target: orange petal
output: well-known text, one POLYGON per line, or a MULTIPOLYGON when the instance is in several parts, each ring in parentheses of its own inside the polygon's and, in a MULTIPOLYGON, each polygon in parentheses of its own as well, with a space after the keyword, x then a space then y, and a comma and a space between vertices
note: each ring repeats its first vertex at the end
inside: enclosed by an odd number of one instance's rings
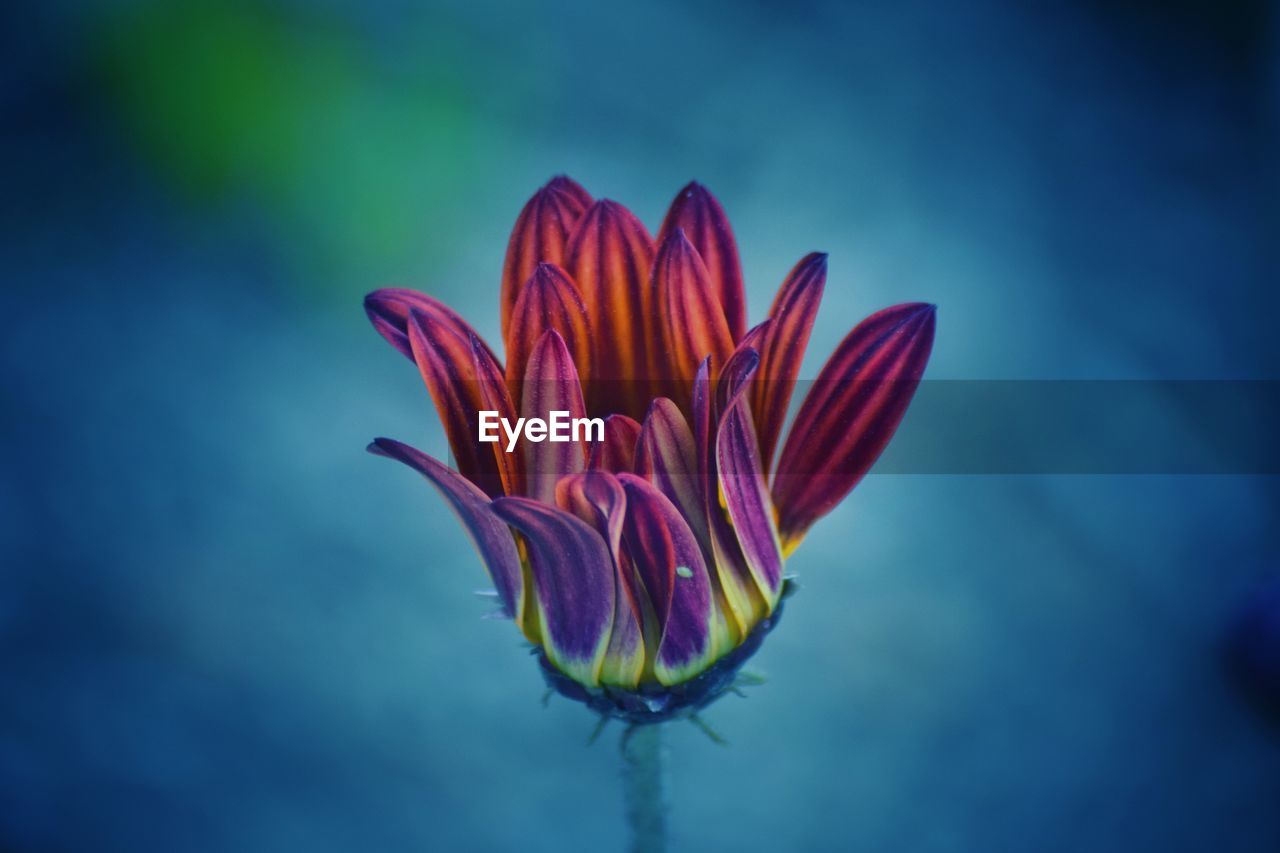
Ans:
POLYGON ((415 361, 432 397, 444 427, 459 472, 490 496, 503 495, 503 483, 492 445, 479 441, 478 412, 486 407, 481 390, 484 383, 477 381, 475 364, 476 348, 471 339, 464 339, 438 318, 414 308, 408 320, 408 336, 415 361))
POLYGON ((556 330, 564 341, 582 382, 589 374, 591 340, 585 308, 573 282, 559 266, 545 262, 538 265, 521 292, 508 334, 506 374, 513 400, 522 399, 521 388, 527 363, 534 346, 548 328, 556 330))
POLYGON ((693 377, 703 359, 710 355, 713 375, 720 370, 734 350, 733 338, 720 306, 711 289, 707 269, 697 251, 680 228, 676 228, 659 248, 654 264, 653 283, 664 313, 665 341, 664 363, 656 368, 670 397, 688 407, 693 377))
MULTIPOLYGON (((521 416, 526 419, 537 418, 549 421, 554 411, 567 412, 570 419, 584 418, 585 412, 581 389, 576 370, 561 336, 553 329, 549 329, 540 338, 528 360, 522 395, 521 416)), ((526 437, 520 439, 525 482, 530 496, 545 503, 555 504, 555 485, 564 476, 582 471, 586 460, 585 439, 579 434, 579 441, 552 441, 548 435, 536 440, 526 437)))
POLYGON ((733 340, 738 341, 746 329, 746 304, 742 272, 735 240, 727 216, 719 203, 709 191, 697 182, 690 182, 675 197, 660 229, 657 242, 660 246, 677 227, 682 229, 707 266, 711 290, 720 305, 733 340))
POLYGON ((642 223, 627 208, 608 200, 598 201, 584 214, 569 242, 567 268, 582 296, 593 337, 593 380, 589 402, 592 412, 621 413, 634 418, 642 417, 648 402, 648 348, 658 307, 648 285, 654 253, 651 238, 642 223))
POLYGON ((504 264, 501 289, 501 329, 505 340, 521 290, 540 262, 563 263, 569 236, 584 212, 589 196, 577 184, 563 177, 555 178, 533 195, 523 208, 512 231, 504 264))

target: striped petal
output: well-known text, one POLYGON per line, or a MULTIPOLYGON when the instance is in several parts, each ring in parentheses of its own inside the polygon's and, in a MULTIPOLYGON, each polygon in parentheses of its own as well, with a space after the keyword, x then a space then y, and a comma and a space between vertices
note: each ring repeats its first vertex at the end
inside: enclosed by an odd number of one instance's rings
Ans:
POLYGON ((717 472, 721 496, 737 537, 742 554, 770 612, 776 604, 781 591, 783 566, 781 547, 767 485, 759 460, 757 437, 753 427, 748 401, 742 395, 736 395, 719 426, 717 440, 717 472))
POLYGON ((492 513, 488 498, 478 488, 442 463, 413 448, 392 439, 378 438, 367 449, 372 453, 394 459, 411 467, 432 483, 449 502, 467 529, 481 555, 507 615, 523 623, 522 569, 519 554, 507 525, 492 513))
POLYGON ((742 635, 742 625, 737 618, 729 618, 732 609, 722 585, 711 540, 698 465, 696 443, 693 432, 678 406, 668 398, 658 398, 651 406, 637 445, 636 473, 649 481, 672 502, 688 524, 710 569, 709 573, 713 597, 716 603, 713 630, 717 655, 737 645, 742 635))
POLYGON ((615 473, 633 470, 637 443, 641 430, 640 424, 626 415, 614 414, 604 418, 604 440, 589 444, 587 467, 594 470, 603 470, 615 473))
POLYGON ((443 424, 458 471, 492 497, 502 494, 503 484, 493 445, 479 442, 478 412, 485 407, 481 381, 477 382, 472 336, 463 338, 433 315, 415 309, 411 311, 408 327, 411 350, 443 424))
MULTIPOLYGON (((473 333, 470 338, 474 373, 477 384, 482 410, 498 412, 499 418, 514 419, 516 410, 500 365, 479 339, 473 333)), ((522 493, 523 485, 520 467, 520 456, 516 453, 508 453, 500 440, 490 445, 497 465, 503 493, 513 495, 522 493)))
POLYGON ((714 370, 720 370, 734 350, 733 338, 717 299, 711 289, 706 266, 681 229, 677 227, 661 245, 654 262, 653 286, 664 309, 663 318, 666 365, 655 369, 665 381, 666 395, 678 400, 689 400, 690 386, 687 377, 693 376, 702 360, 710 355, 714 370))
MULTIPOLYGON (((365 310, 375 329, 394 347, 412 361, 414 357, 409 339, 408 324, 410 312, 415 309, 433 318, 466 341, 475 333, 471 326, 455 312, 442 302, 418 291, 400 288, 383 288, 366 295, 364 302, 365 310)), ((477 336, 489 357, 497 361, 491 349, 477 336)))
POLYGON ((935 306, 911 302, 885 309, 864 320, 839 344, 801 406, 780 457, 773 492, 786 553, 795 547, 811 524, 836 506, 854 487, 880 455, 904 415, 925 368, 932 346, 935 327, 935 306))
POLYGON ((649 482, 635 475, 623 474, 618 476, 626 491, 627 504, 624 542, 658 617, 661 635, 654 658, 654 674, 660 683, 670 685, 686 680, 706 668, 715 657, 713 631, 714 603, 708 574, 701 550, 687 524, 675 506, 649 482))
POLYGON ((784 281, 775 298, 769 314, 772 325, 757 347, 760 354, 760 364, 751 392, 751 405, 760 448, 760 457, 766 477, 770 473, 776 446, 785 422, 788 407, 825 286, 828 257, 822 253, 810 253, 795 266, 784 281))
POLYGON ((587 207, 583 200, 590 198, 581 187, 569 179, 561 177, 554 179, 535 193, 522 209, 511 234, 504 264, 501 289, 501 328, 504 339, 508 337, 512 318, 522 288, 541 262, 563 264, 569 237, 587 207))
POLYGON ((721 308, 733 341, 740 340, 746 328, 746 303, 742 272, 735 240, 727 217, 721 205, 707 189, 696 182, 691 182, 678 193, 671 205, 660 229, 657 241, 660 246, 676 228, 682 229, 705 263, 708 270, 710 288, 721 308))
MULTIPOLYGON (((719 491, 716 467, 715 438, 710 357, 700 365, 693 384, 693 431, 697 452, 700 488, 714 565, 727 612, 739 638, 745 636, 766 612, 765 599, 753 577, 730 521, 719 501, 719 491)), ((736 395, 730 395, 726 402, 736 401, 736 395)), ((737 383, 740 389, 745 386, 745 381, 737 383)))
POLYGON ((603 471, 588 471, 562 478, 556 489, 557 504, 563 509, 590 524, 603 536, 610 549, 615 577, 615 609, 611 634, 601 671, 600 683, 633 687, 639 682, 645 666, 645 648, 642 629, 644 617, 633 568, 620 552, 626 502, 623 487, 613 475, 603 471))
POLYGON ((521 387, 530 352, 546 330, 555 328, 564 342, 583 382, 589 374, 591 340, 585 309, 574 283, 560 267, 551 263, 540 263, 521 291, 506 340, 506 375, 514 399, 521 399, 521 387))
POLYGON ((765 320, 746 333, 731 356, 723 366, 716 389, 717 397, 717 413, 723 413, 727 411, 732 401, 746 392, 757 376, 760 360, 759 347, 772 324, 772 320, 765 320))
POLYGON ((551 189, 564 193, 574 199, 583 211, 589 208, 594 201, 590 194, 578 183, 566 175, 559 175, 552 178, 546 185, 551 189))
POLYGON ((543 648, 551 663, 575 680, 586 685, 598 685, 610 636, 615 609, 615 575, 607 544, 594 528, 574 516, 547 504, 521 497, 506 497, 492 501, 493 513, 522 534, 527 545, 543 648))
POLYGON ((636 452, 635 472, 651 482, 672 501, 686 519, 700 542, 707 543, 707 531, 701 491, 699 487, 697 451, 693 432, 679 407, 669 398, 657 398, 651 405, 641 430, 636 452))
MULTIPOLYGON (((522 394, 521 416, 525 419, 538 418, 549 422, 553 412, 568 412, 568 418, 585 418, 585 408, 577 372, 563 339, 553 328, 543 333, 529 357, 522 394)), ((584 441, 551 441, 547 438, 535 441, 526 434, 521 440, 527 494, 546 503, 554 503, 556 484, 562 476, 583 470, 586 457, 584 441)))
POLYGON ((648 287, 654 251, 652 241, 643 224, 626 208, 609 200, 600 200, 586 211, 569 241, 567 267, 582 296, 594 342, 591 411, 624 413, 634 418, 641 416, 648 401, 649 351, 648 331, 652 318, 657 317, 657 305, 648 287))

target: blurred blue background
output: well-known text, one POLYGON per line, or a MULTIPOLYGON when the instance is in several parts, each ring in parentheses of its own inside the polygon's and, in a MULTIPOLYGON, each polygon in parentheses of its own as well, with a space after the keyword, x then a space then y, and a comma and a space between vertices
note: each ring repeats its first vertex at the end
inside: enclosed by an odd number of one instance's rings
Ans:
MULTIPOLYGON (((607 9, 574 4, 125 0, 12 9, 1 35, 4 189, 0 194, 5 471, 0 496, 0 848, 7 850, 623 850, 616 729, 587 749, 590 715, 562 699, 540 707, 541 678, 508 623, 482 620, 483 569, 442 501, 415 476, 362 450, 373 435, 390 435, 443 455, 444 439, 416 372, 368 328, 359 298, 381 284, 416 286, 451 303, 497 341, 497 286, 508 230, 525 198, 558 171, 632 207, 654 230, 674 191, 694 177, 717 193, 734 220, 756 320, 788 268, 809 249, 831 253, 831 278, 806 363, 808 376, 859 317, 887 304, 923 298, 941 305, 933 379, 1277 379, 1276 28, 1270 7, 1191 0, 1169 3, 636 3, 607 9)), ((1280 730, 1242 700, 1220 665, 1221 637, 1236 607, 1278 572, 1280 494, 1274 477, 872 476, 812 534, 790 564, 803 587, 755 663, 769 683, 707 713, 730 749, 685 726, 671 729, 672 842, 678 850, 1280 850, 1280 730)), ((1192 415, 1173 407, 1143 428, 1157 435, 1192 415)))

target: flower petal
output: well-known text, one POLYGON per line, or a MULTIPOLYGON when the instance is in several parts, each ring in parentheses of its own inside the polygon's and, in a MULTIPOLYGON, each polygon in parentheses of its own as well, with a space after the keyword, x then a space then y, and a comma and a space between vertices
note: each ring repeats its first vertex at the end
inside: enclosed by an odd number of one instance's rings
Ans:
POLYGON ((488 498, 474 485, 442 463, 401 442, 379 437, 367 449, 372 453, 394 459, 412 467, 432 483, 449 502, 468 530, 483 559, 507 615, 523 624, 522 572, 520 558, 513 538, 506 524, 492 513, 488 498))
MULTIPOLYGON (((753 578, 731 523, 720 503, 714 443, 715 423, 713 408, 710 357, 700 365, 693 384, 693 432, 697 450, 700 488, 714 565, 725 604, 725 609, 740 638, 746 635, 767 610, 762 592, 753 578)), ((738 394, 730 394, 727 402, 735 401, 738 394)), ((749 362, 739 361, 743 367, 750 367, 749 362)), ((744 387, 749 374, 738 385, 744 387)))
POLYGON ((491 496, 502 494, 503 484, 493 445, 480 443, 478 429, 478 411, 485 407, 481 384, 477 381, 472 336, 463 338, 435 316, 416 309, 411 310, 408 326, 411 349, 420 372, 441 418, 458 471, 491 496))
POLYGON ((521 399, 521 387, 529 356, 538 340, 547 329, 555 329, 563 339, 582 382, 589 374, 591 340, 585 309, 574 283, 560 267, 551 263, 540 263, 522 290, 506 338, 506 375, 514 399, 521 399))
POLYGON ((678 400, 689 400, 690 384, 687 377, 692 377, 703 359, 711 355, 713 370, 719 371, 734 350, 733 338, 717 299, 711 289, 706 266, 682 229, 676 227, 660 246, 654 262, 653 287, 664 310, 662 324, 665 328, 665 365, 655 365, 655 373, 664 380, 665 395, 678 400))
POLYGON ((782 587, 783 560, 770 497, 759 459, 757 438, 752 424, 748 400, 736 395, 719 425, 717 441, 717 470, 720 492, 747 565, 763 596, 770 613, 776 604, 782 587))
POLYGON ((717 384, 717 412, 722 414, 728 410, 729 406, 748 390, 756 377, 760 359, 758 347, 771 326, 772 320, 766 320, 753 328, 743 336, 736 349, 723 366, 717 384))
POLYGON ((671 205, 660 229, 657 241, 660 246, 676 228, 681 228, 705 263, 709 274, 710 289, 721 307, 732 339, 738 341, 746 328, 746 302, 741 267, 734 237, 727 216, 719 203, 709 191, 697 182, 691 182, 678 193, 671 205))
POLYGON ((672 501, 686 519, 700 542, 708 544, 706 522, 699 481, 697 453, 693 432, 679 407, 671 400, 665 397, 654 399, 641 429, 636 451, 635 472, 651 482, 672 501))
POLYGON ((614 414, 604 418, 604 440, 589 444, 587 467, 616 473, 633 470, 635 457, 636 446, 641 430, 640 424, 626 415, 614 414))
POLYGON ((584 197, 589 198, 579 185, 562 176, 554 179, 535 193, 522 209, 511 234, 503 269, 501 292, 501 328, 504 339, 508 337, 512 318, 521 290, 540 262, 563 264, 569 236, 585 210, 584 197))
POLYGON ((787 276, 777 294, 769 313, 771 326, 758 345, 761 361, 751 392, 751 402, 754 423, 760 443, 760 457, 766 477, 770 473, 775 450, 786 418, 789 403, 825 286, 828 257, 822 253, 811 253, 799 262, 787 276))
POLYGON ((935 305, 911 303, 887 308, 865 319, 839 344, 803 402, 783 448, 773 489, 785 551, 792 550, 812 523, 835 507, 855 486, 883 451, 906 411, 925 368, 932 346, 935 327, 935 305))
MULTIPOLYGON (((570 419, 585 417, 585 408, 577 372, 563 339, 554 329, 548 329, 539 339, 528 360, 522 396, 521 417, 527 420, 535 417, 550 422, 552 412, 567 412, 570 419)), ((555 502, 555 486, 561 477, 583 470, 586 457, 584 441, 552 441, 545 437, 538 441, 532 440, 527 434, 520 440, 526 488, 531 497, 550 504, 555 502)))
MULTIPOLYGON (((383 288, 366 295, 364 302, 365 310, 376 330, 394 347, 412 361, 414 357, 408 335, 408 321, 411 310, 416 309, 432 317, 466 341, 475 333, 471 326, 455 312, 442 302, 418 291, 400 288, 383 288)), ((476 335, 490 357, 497 361, 491 349, 476 335)))
POLYGON ((552 178, 548 183, 548 187, 566 194, 573 198, 584 211, 592 205, 594 200, 588 192, 578 183, 566 175, 559 175, 552 178))
POLYGON ((684 518, 699 545, 708 566, 713 597, 716 603, 713 632, 716 642, 716 655, 735 647, 742 637, 741 623, 737 618, 729 619, 732 608, 724 591, 715 560, 715 551, 711 542, 706 506, 702 490, 694 434, 679 407, 668 398, 658 398, 653 402, 641 432, 636 455, 636 473, 649 481, 670 500, 684 518))
POLYGON ((564 477, 556 486, 557 505, 593 526, 605 539, 610 548, 615 576, 615 610, 612 629, 600 676, 601 683, 633 687, 638 683, 644 671, 645 655, 642 627, 644 617, 633 569, 620 550, 626 503, 624 490, 618 480, 610 473, 601 471, 589 471, 564 477))
MULTIPOLYGON (((511 420, 515 417, 515 408, 501 366, 478 338, 473 333, 470 339, 475 374, 482 410, 496 411, 499 417, 511 420)), ((496 461, 503 493, 513 496, 522 493, 523 485, 520 467, 520 454, 506 452, 501 440, 490 445, 496 461)))
POLYGON ((615 607, 615 585, 614 572, 607 545, 595 529, 574 516, 547 504, 521 497, 506 497, 492 501, 493 513, 523 534, 527 547, 544 651, 553 664, 578 682, 588 685, 598 684, 611 631, 615 607))
POLYGON ((709 578, 701 550, 687 524, 675 506, 649 482, 635 475, 623 474, 618 476, 626 491, 627 505, 624 542, 658 617, 661 635, 654 661, 654 674, 660 683, 668 685, 681 682, 704 670, 714 658, 715 648, 712 627, 715 607, 709 578))
POLYGON ((648 287, 653 257, 653 243, 643 224, 629 210, 613 201, 600 200, 586 211, 569 241, 567 268, 582 296, 593 337, 593 382, 591 388, 591 411, 616 412, 640 418, 648 401, 649 349, 648 330, 659 309, 648 287))

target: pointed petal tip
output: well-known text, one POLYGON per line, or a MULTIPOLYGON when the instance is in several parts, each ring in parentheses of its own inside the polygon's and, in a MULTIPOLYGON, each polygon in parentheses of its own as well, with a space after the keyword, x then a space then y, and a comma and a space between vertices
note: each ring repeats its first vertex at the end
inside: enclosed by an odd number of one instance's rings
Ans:
POLYGON ((683 196, 690 197, 694 195, 706 195, 710 193, 705 186, 695 179, 692 179, 681 188, 678 195, 683 196))
POLYGON ((912 327, 932 339, 936 323, 937 304, 922 302, 914 302, 912 303, 905 303, 891 310, 897 310, 903 312, 902 327, 912 327))
POLYGON ((555 262, 545 261, 539 261, 535 268, 534 272, 530 279, 530 283, 540 275, 545 276, 563 272, 562 268, 555 262))

